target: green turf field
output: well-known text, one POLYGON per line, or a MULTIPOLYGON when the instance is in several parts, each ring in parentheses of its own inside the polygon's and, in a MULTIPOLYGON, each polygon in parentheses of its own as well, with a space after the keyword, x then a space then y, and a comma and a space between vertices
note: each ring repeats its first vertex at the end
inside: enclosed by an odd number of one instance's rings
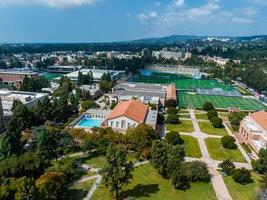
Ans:
POLYGON ((191 90, 199 88, 204 89, 209 89, 220 88, 224 90, 225 91, 234 91, 234 89, 231 85, 227 85, 219 82, 215 80, 203 80, 189 79, 185 79, 183 80, 179 80, 175 82, 178 90, 191 90))
POLYGON ((45 72, 44 74, 43 72, 43 77, 49 80, 52 80, 60 77, 64 75, 63 74, 57 73, 51 73, 45 72))
POLYGON ((262 105, 261 103, 254 99, 248 99, 236 97, 215 96, 191 94, 187 92, 179 92, 179 103, 181 107, 186 107, 191 106, 195 108, 202 108, 204 103, 207 101, 212 103, 216 108, 227 109, 230 107, 237 107, 243 110, 258 110, 267 109, 267 108, 262 105))
POLYGON ((144 76, 140 75, 133 77, 132 81, 134 82, 151 83, 165 84, 174 83, 179 80, 188 79, 192 78, 191 77, 190 75, 172 74, 168 73, 154 72, 150 72, 152 73, 148 76, 144 76))
POLYGON ((151 72, 151 74, 147 76, 138 75, 138 76, 133 77, 132 81, 135 82, 151 83, 166 84, 171 84, 169 83, 175 84, 178 90, 193 90, 197 88, 207 89, 220 88, 226 91, 233 91, 234 89, 231 85, 227 85, 219 82, 215 80, 199 80, 193 79, 188 75, 175 74, 156 72, 151 72))

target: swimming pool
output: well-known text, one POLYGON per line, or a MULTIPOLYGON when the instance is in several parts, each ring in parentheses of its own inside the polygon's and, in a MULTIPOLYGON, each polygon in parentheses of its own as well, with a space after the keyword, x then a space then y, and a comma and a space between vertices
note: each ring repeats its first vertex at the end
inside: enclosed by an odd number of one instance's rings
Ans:
POLYGON ((103 122, 103 120, 94 118, 84 117, 77 125, 77 127, 87 128, 100 127, 103 122))

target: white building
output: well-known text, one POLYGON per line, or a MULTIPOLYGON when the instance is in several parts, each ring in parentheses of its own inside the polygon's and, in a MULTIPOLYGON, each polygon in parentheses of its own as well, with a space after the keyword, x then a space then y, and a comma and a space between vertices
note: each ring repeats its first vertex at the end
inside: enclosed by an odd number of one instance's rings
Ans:
POLYGON ((23 104, 29 108, 35 107, 34 106, 38 103, 36 102, 41 101, 48 95, 45 93, 38 93, 30 92, 16 91, 0 90, 0 96, 2 100, 2 108, 5 116, 6 115, 10 115, 12 114, 11 109, 14 101, 17 100, 21 101, 23 104))
POLYGON ((117 80, 121 75, 125 73, 124 71, 112 70, 93 69, 83 69, 73 72, 70 73, 66 75, 69 78, 74 81, 76 81, 78 80, 78 76, 79 72, 83 73, 85 75, 89 73, 92 73, 94 82, 100 82, 100 80, 103 74, 107 74, 109 73, 112 79, 117 80))
POLYGON ((157 114, 158 114, 156 110, 152 110, 146 105, 136 100, 130 100, 128 101, 124 101, 119 103, 112 111, 107 117, 107 126, 112 128, 117 131, 124 132, 129 128, 138 126, 140 123, 144 123, 151 126, 152 128, 156 129, 157 119, 157 114))

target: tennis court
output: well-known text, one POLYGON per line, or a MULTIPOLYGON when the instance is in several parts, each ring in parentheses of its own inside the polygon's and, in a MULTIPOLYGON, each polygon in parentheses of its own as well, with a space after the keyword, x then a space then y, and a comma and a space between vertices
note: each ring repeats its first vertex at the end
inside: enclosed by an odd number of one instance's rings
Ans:
POLYGON ((216 108, 221 109, 227 109, 230 107, 236 107, 241 109, 242 110, 258 110, 267 109, 266 107, 256 100, 254 99, 249 99, 237 97, 216 96, 204 95, 200 95, 192 94, 184 91, 180 91, 182 92, 179 92, 179 102, 180 106, 185 108, 189 107, 198 108, 202 108, 204 103, 207 101, 212 103, 216 108))

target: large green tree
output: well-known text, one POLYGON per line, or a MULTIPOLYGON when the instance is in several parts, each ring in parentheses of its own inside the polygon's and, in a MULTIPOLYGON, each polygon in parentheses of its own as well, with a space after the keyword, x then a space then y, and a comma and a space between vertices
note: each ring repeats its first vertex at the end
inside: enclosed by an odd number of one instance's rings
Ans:
POLYGON ((110 146, 107 151, 106 160, 107 158, 107 164, 101 171, 102 176, 103 174, 103 181, 105 186, 109 189, 111 193, 115 194, 115 200, 119 200, 119 194, 123 186, 124 186, 129 183, 129 182, 132 178, 133 163, 131 161, 127 163, 127 153, 121 148, 123 147, 110 146))

